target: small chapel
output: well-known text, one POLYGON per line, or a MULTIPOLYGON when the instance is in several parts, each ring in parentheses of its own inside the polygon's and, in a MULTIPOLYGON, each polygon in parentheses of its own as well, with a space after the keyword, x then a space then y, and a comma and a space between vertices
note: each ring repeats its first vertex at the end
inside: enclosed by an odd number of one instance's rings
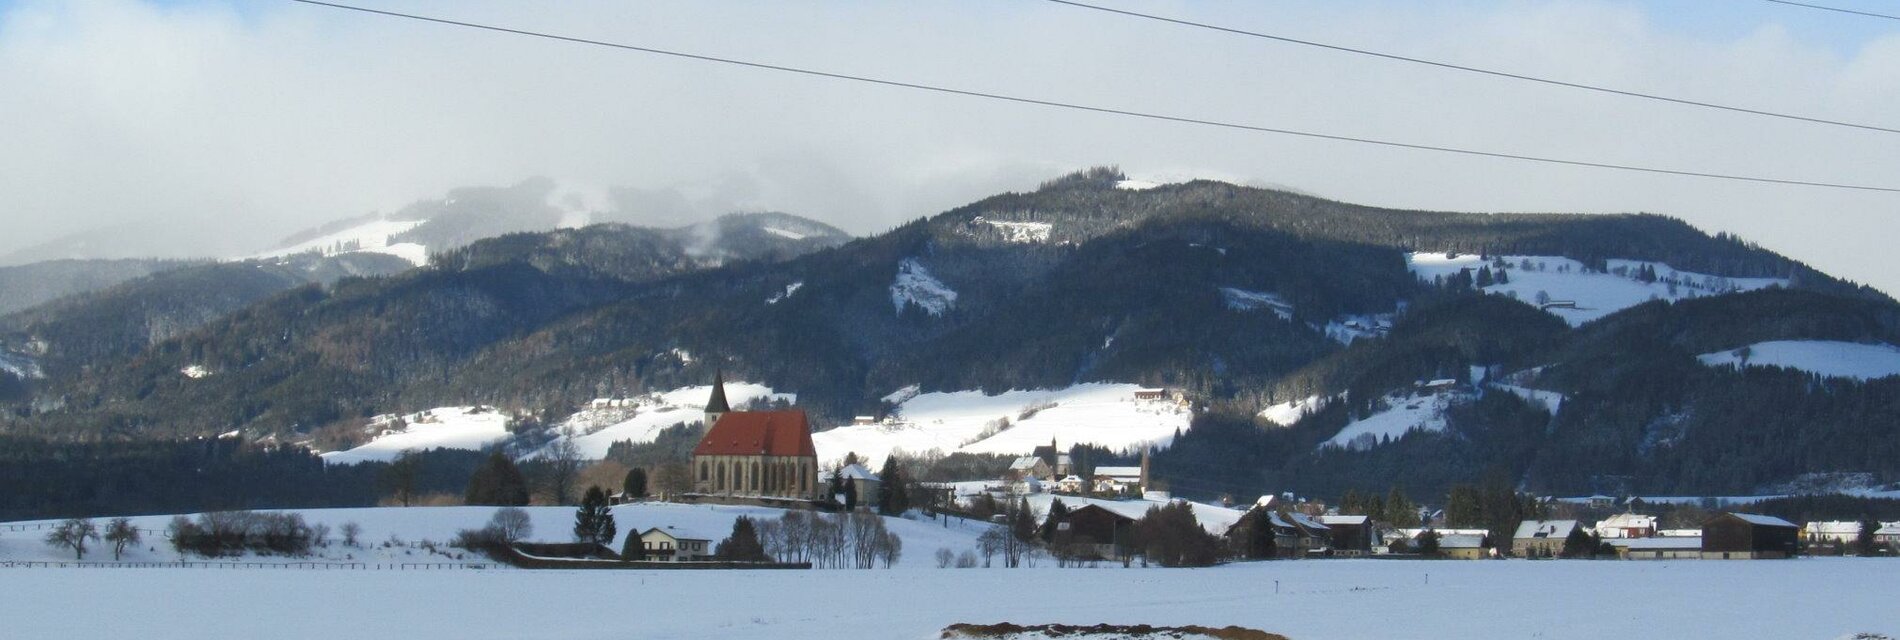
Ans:
POLYGON ((768 411, 731 411, 723 387, 723 374, 716 374, 705 410, 706 433, 692 453, 695 493, 720 496, 817 500, 825 489, 817 481, 818 465, 810 428, 805 412, 799 409, 768 411))

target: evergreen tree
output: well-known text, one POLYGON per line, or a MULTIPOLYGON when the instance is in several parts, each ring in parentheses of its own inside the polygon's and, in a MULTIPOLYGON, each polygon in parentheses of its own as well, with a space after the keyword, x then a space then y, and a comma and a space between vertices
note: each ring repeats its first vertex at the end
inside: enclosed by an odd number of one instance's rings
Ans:
POLYGON ((879 474, 878 501, 879 512, 884 515, 900 515, 910 509, 910 502, 904 476, 897 464, 896 456, 888 456, 879 474))
POLYGON ((618 532, 610 508, 606 493, 597 486, 590 486, 584 495, 577 511, 574 529, 574 536, 577 542, 589 542, 605 545, 611 544, 618 532))
POLYGON ((627 561, 639 561, 644 560, 644 544, 641 537, 641 531, 636 527, 629 530, 621 550, 621 559, 627 561))
POLYGON ((499 451, 495 451, 471 476, 465 494, 465 503, 469 505, 490 506, 526 506, 530 498, 526 478, 512 461, 499 451))
POLYGON ((1268 512, 1263 509, 1258 509, 1246 532, 1246 547, 1244 553, 1247 558, 1254 559, 1269 559, 1275 557, 1277 550, 1276 536, 1271 525, 1268 512))
POLYGON ((1863 557, 1875 555, 1877 551, 1877 546, 1875 540, 1875 532, 1881 527, 1881 523, 1873 518, 1864 518, 1859 524, 1859 531, 1856 537, 1854 546, 1856 554, 1863 557))
POLYGON ((1040 538, 1046 542, 1054 542, 1059 523, 1065 521, 1070 509, 1058 498, 1052 500, 1048 516, 1045 520, 1045 524, 1040 533, 1040 538))
POLYGON ((1435 531, 1427 529, 1419 534, 1416 541, 1416 547, 1419 554, 1427 556, 1436 556, 1439 550, 1439 534, 1435 531))
POLYGON ((718 543, 715 550, 715 555, 719 560, 739 562, 761 562, 769 560, 758 537, 755 525, 748 516, 739 516, 734 522, 733 528, 729 536, 718 543))
POLYGON ((648 496, 646 471, 640 467, 635 467, 629 470, 623 482, 623 491, 629 499, 640 499, 648 496))

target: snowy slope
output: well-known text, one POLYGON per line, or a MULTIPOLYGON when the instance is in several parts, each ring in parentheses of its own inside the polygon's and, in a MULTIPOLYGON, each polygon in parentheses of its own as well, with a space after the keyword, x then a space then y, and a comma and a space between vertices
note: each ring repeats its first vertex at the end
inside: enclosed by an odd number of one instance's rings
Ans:
MULTIPOLYGON (((1172 500, 1107 500, 1041 493, 1024 496, 1040 522, 1046 523, 1052 503, 1059 499, 1070 512, 1082 506, 1092 505, 1129 518, 1138 520, 1145 516, 1149 509, 1167 506, 1172 500)), ((1198 523, 1208 532, 1215 535, 1224 535, 1246 512, 1207 503, 1188 502, 1198 523)))
POLYGON ((1002 235, 1005 242, 1024 244, 1040 243, 1049 241, 1053 228, 1052 223, 1040 222, 1014 221, 991 220, 980 215, 971 220, 972 223, 988 225, 998 231, 1002 235))
POLYGON ((1500 383, 1491 383, 1489 387, 1511 393, 1529 402, 1543 406, 1550 413, 1554 415, 1560 411, 1563 402, 1568 398, 1563 393, 1500 383))
MULTIPOLYGON (((662 430, 677 424, 698 424, 704 422, 704 406, 710 395, 711 385, 700 385, 625 400, 620 406, 590 407, 568 417, 556 428, 572 431, 574 443, 583 457, 593 459, 603 458, 613 442, 624 440, 640 443, 652 442, 662 430)), ((791 404, 797 400, 794 394, 779 393, 761 384, 732 381, 724 384, 729 404, 736 409, 745 407, 752 403, 783 400, 791 404)))
POLYGON ((359 251, 364 252, 383 253, 403 258, 418 266, 426 265, 427 261, 427 248, 415 243, 391 243, 390 238, 424 224, 426 220, 399 220, 377 219, 318 237, 239 259, 270 259, 310 252, 316 252, 326 256, 359 251))
POLYGON ((1487 261, 1476 255, 1461 255, 1447 258, 1445 253, 1418 253, 1407 254, 1408 267, 1419 278, 1429 281, 1439 277, 1449 277, 1464 269, 1476 272, 1485 266, 1508 274, 1509 283, 1486 286, 1484 291, 1543 306, 1551 313, 1576 326, 1653 299, 1674 300, 1737 292, 1786 285, 1786 280, 1771 278, 1730 278, 1676 270, 1666 264, 1625 260, 1607 260, 1610 273, 1588 272, 1582 263, 1568 258, 1549 256, 1503 256, 1487 261), (1659 278, 1654 282, 1643 282, 1635 277, 1636 270, 1643 266, 1653 267, 1659 278))
POLYGON ((322 453, 321 457, 329 464, 351 464, 373 461, 390 461, 405 451, 418 451, 439 448, 477 450, 510 438, 507 428, 509 417, 492 407, 441 407, 403 416, 385 415, 372 418, 369 428, 375 436, 369 443, 344 451, 322 453))
POLYGON ((890 298, 896 311, 901 313, 907 303, 916 305, 932 315, 940 315, 955 305, 958 294, 942 282, 933 277, 916 258, 906 258, 900 262, 898 271, 890 288, 890 298))
POLYGON ((1389 395, 1384 399, 1388 408, 1361 419, 1352 421, 1337 434, 1320 445, 1359 450, 1372 448, 1387 438, 1395 440, 1412 430, 1443 431, 1447 425, 1443 412, 1461 395, 1456 393, 1440 393, 1421 397, 1410 397, 1400 394, 1389 395))
POLYGON ((1325 406, 1326 399, 1321 396, 1315 395, 1306 398, 1284 402, 1270 406, 1260 412, 1259 416, 1279 426, 1291 426, 1307 415, 1317 411, 1325 406))
POLYGON ((1884 343, 1868 344, 1833 341, 1771 341, 1758 343, 1732 350, 1703 354, 1697 357, 1705 365, 1717 367, 1736 367, 1742 362, 1741 349, 1748 348, 1747 367, 1768 366, 1792 368, 1830 377, 1840 377, 1864 380, 1900 375, 1900 347, 1884 343))
POLYGON ((1129 384, 1091 383, 1055 390, 1012 391, 992 396, 975 391, 893 394, 893 399, 902 398, 892 419, 883 424, 845 426, 813 435, 822 465, 843 458, 848 451, 875 462, 895 450, 1015 454, 1027 454, 1036 446, 1049 444, 1052 439, 1065 448, 1074 443, 1091 443, 1117 450, 1154 444, 1166 447, 1176 432, 1188 430, 1192 412, 1169 401, 1134 400, 1133 393, 1142 386, 1129 384))
POLYGON ((1231 287, 1218 287, 1229 310, 1244 312, 1267 309, 1283 320, 1291 320, 1293 316, 1294 306, 1278 294, 1267 292, 1252 291, 1231 287))

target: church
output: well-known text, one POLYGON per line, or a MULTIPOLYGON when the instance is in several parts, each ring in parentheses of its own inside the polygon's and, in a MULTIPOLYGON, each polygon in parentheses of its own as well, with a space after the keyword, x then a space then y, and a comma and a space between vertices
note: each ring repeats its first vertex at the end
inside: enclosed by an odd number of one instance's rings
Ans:
POLYGON ((817 479, 818 466, 810 428, 805 412, 798 409, 771 411, 731 411, 725 395, 722 374, 716 374, 710 397, 705 407, 706 433, 693 451, 694 492, 705 495, 816 500, 824 492, 817 479))

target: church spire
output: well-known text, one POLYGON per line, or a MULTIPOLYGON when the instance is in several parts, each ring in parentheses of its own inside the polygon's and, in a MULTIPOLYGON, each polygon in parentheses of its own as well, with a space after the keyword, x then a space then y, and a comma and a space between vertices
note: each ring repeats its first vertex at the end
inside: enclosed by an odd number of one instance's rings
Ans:
POLYGON ((705 406, 706 424, 708 428, 717 423, 719 417, 731 411, 723 387, 723 372, 716 370, 715 377, 712 387, 710 397, 705 406))

